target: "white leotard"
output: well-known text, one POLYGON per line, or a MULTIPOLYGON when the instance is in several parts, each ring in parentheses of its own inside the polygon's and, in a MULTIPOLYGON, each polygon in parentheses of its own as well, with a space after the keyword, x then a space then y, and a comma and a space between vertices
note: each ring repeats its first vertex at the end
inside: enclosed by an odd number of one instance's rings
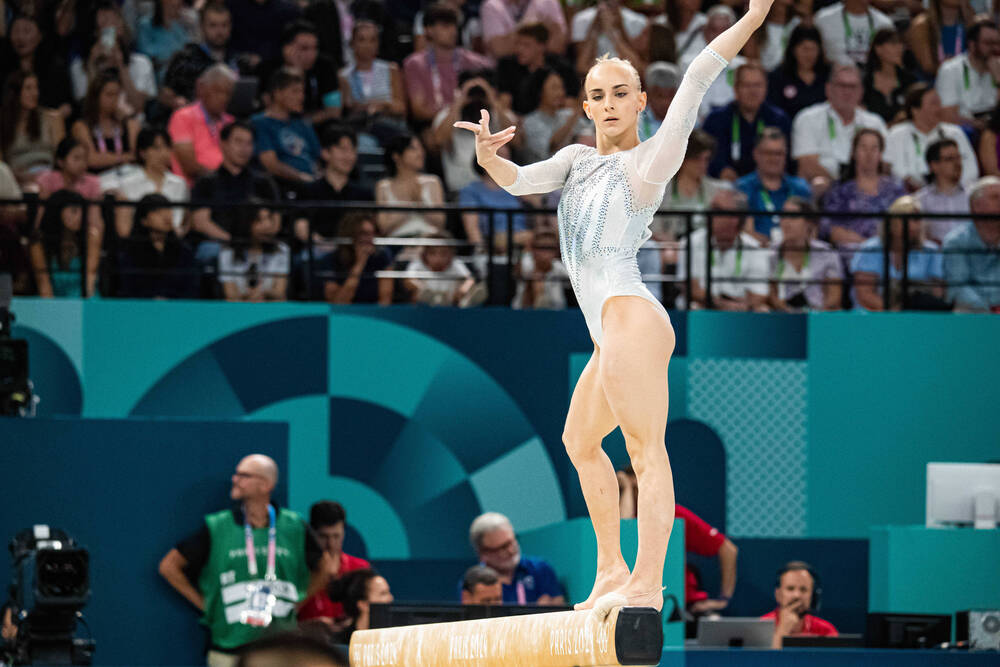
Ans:
POLYGON ((504 189, 515 195, 550 192, 563 187, 558 213, 561 254, 590 333, 597 345, 602 343, 602 308, 607 299, 614 296, 638 296, 648 300, 667 318, 666 310, 642 283, 636 260, 637 250, 651 235, 649 225, 661 202, 667 182, 675 175, 684 157, 688 138, 695 124, 701 99, 727 62, 711 49, 705 48, 693 61, 686 72, 663 122, 655 135, 630 150, 601 155, 592 147, 573 145, 563 148, 547 160, 518 168, 516 181, 504 189))

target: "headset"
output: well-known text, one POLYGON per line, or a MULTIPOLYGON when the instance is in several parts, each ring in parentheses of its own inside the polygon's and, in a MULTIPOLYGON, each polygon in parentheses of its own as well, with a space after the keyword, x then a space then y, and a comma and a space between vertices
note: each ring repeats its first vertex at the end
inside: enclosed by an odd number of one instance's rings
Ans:
POLYGON ((811 598, 807 612, 818 612, 821 606, 822 590, 821 579, 816 569, 811 565, 804 561, 790 561, 777 571, 775 582, 775 587, 780 589, 782 576, 790 571, 803 570, 807 571, 811 576, 813 580, 813 589, 811 598))

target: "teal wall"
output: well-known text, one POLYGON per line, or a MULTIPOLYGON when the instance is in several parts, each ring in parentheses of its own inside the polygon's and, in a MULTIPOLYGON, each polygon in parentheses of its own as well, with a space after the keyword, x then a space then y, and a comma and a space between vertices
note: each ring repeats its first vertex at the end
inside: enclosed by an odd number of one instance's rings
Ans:
MULTIPOLYGON (((571 387, 592 349, 580 313, 325 306, 318 304, 233 304, 198 302, 16 300, 17 333, 28 338, 41 413, 109 417, 215 417, 286 422, 289 426, 289 500, 301 512, 319 497, 344 500, 372 558, 448 558, 469 555, 465 534, 469 520, 483 508, 507 512, 522 531, 586 515, 575 474, 561 449, 560 436, 571 387)), ((734 537, 783 538, 867 538, 870 525, 922 523, 924 466, 930 460, 987 460, 1000 456, 993 413, 1000 367, 1000 318, 972 315, 870 314, 764 315, 695 312, 672 314, 678 342, 670 373, 672 427, 682 419, 721 441, 725 498, 720 527, 734 537)), ((719 499, 700 497, 695 483, 683 501, 697 511, 719 499)), ((607 440, 617 463, 624 463, 619 435, 607 440)), ((676 452, 691 444, 679 435, 667 448, 676 452)))

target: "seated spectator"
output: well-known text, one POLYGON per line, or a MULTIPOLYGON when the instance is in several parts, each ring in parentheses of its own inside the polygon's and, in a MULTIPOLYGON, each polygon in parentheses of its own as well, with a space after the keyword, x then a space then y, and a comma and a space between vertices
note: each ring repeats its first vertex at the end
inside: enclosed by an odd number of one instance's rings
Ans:
POLYGON ((196 234, 192 242, 200 241, 197 247, 198 260, 202 262, 214 262, 221 247, 220 242, 230 241, 236 212, 230 204, 256 198, 265 202, 277 201, 279 197, 277 186, 270 177, 249 167, 254 151, 254 131, 252 126, 244 121, 235 121, 224 126, 220 134, 222 162, 218 169, 201 176, 192 188, 191 197, 194 201, 212 203, 211 207, 199 208, 192 211, 191 227, 196 234))
MULTIPOLYGON (((699 24, 696 30, 684 29, 678 25, 676 39, 684 41, 677 41, 677 62, 682 72, 686 71, 686 67, 705 47, 713 39, 735 21, 735 12, 727 11, 728 7, 723 3, 710 6, 705 14, 697 13, 692 20, 692 25, 699 24), (710 23, 715 25, 709 27, 710 23)), ((678 12, 685 13, 685 7, 679 7, 678 12)), ((698 3, 699 7, 708 3, 698 3)))
POLYGON ((331 601, 327 592, 327 588, 330 582, 351 572, 370 568, 368 561, 348 554, 342 550, 346 532, 346 511, 340 503, 328 500, 322 500, 313 504, 310 509, 309 525, 323 551, 322 557, 316 569, 319 574, 318 583, 323 586, 305 601, 299 609, 298 617, 301 622, 316 618, 325 618, 335 621, 341 619, 345 616, 343 605, 331 601))
POLYGON ((986 16, 975 20, 968 28, 967 37, 968 51, 944 61, 939 68, 935 86, 941 99, 945 121, 960 125, 968 125, 981 129, 985 126, 983 119, 996 107, 998 100, 997 74, 1000 74, 1000 32, 995 22, 986 16))
MULTIPOLYGON (((707 20, 685 54, 678 57, 679 68, 682 72, 686 72, 692 61, 710 42, 729 28, 736 22, 736 15, 730 7, 720 4, 710 8, 706 14, 707 20)), ((741 54, 731 59, 723 74, 718 75, 703 97, 698 114, 699 120, 704 120, 714 108, 723 107, 734 100, 733 84, 736 70, 749 60, 741 54)))
POLYGON ((1000 312, 1000 178, 991 175, 982 178, 973 185, 969 192, 970 209, 973 214, 987 215, 991 217, 976 218, 952 231, 943 242, 945 275, 948 285, 948 298, 954 302, 956 311, 965 312, 1000 312))
POLYGON ((857 308, 871 311, 898 310, 906 308, 923 310, 951 310, 951 305, 944 301, 945 292, 943 260, 939 248, 924 238, 923 219, 909 215, 922 212, 915 197, 909 195, 898 198, 888 209, 888 222, 882 225, 882 233, 861 243, 851 262, 854 285, 852 297, 857 308), (889 278, 886 286, 884 248, 889 245, 889 278), (902 215, 907 215, 906 233, 908 241, 908 251, 904 261, 904 223, 902 215), (904 296, 901 283, 905 267, 909 290, 904 296), (884 295, 888 286, 889 292, 888 300, 884 295))
POLYGON ((233 667, 274 667, 278 665, 285 667, 348 667, 348 661, 341 651, 335 650, 327 639, 303 632, 286 632, 284 633, 272 633, 241 647, 238 659, 233 663, 233 667))
POLYGON ((439 112, 452 104, 458 85, 458 76, 462 71, 482 69, 490 65, 490 61, 483 56, 456 46, 458 35, 458 14, 454 9, 441 3, 436 3, 427 9, 424 15, 424 24, 429 46, 425 50, 412 53, 403 61, 404 78, 413 117, 417 122, 424 123, 431 122, 439 112))
POLYGON ((785 137, 790 133, 791 123, 785 112, 765 101, 767 92, 767 74, 759 64, 749 62, 736 69, 733 88, 735 97, 732 102, 709 113, 702 128, 716 140, 715 152, 709 167, 709 175, 731 181, 754 171, 754 148, 767 126, 777 128, 785 137))
POLYGON ((357 630, 366 630, 370 628, 370 603, 388 604, 394 601, 388 582, 371 568, 366 568, 353 571, 331 581, 327 589, 330 600, 343 606, 346 617, 346 626, 334 636, 334 644, 349 644, 351 635, 357 630))
MULTIPOLYGON (((330 125, 324 129, 321 139, 321 155, 324 166, 322 176, 302 190, 302 200, 319 202, 334 201, 359 202, 372 202, 374 197, 372 191, 357 184, 351 177, 357 162, 357 136, 349 127, 342 125, 330 125)), ((304 244, 308 239, 308 232, 311 224, 314 242, 326 246, 339 235, 339 225, 344 213, 344 209, 328 207, 318 208, 309 211, 310 219, 300 218, 295 223, 295 237, 304 244)))
MULTIPOLYGON (((678 61, 690 51, 693 51, 693 45, 701 28, 707 20, 706 16, 701 10, 702 4, 701 0, 679 0, 675 2, 664 2, 666 11, 665 22, 673 28, 675 43, 675 52, 678 61)), ((658 22, 664 22, 661 17, 657 17, 658 22)))
MULTIPOLYGON (((812 198, 809 186, 803 179, 785 172, 788 150, 786 137, 779 129, 768 127, 760 135, 753 150, 753 158, 757 169, 736 181, 735 185, 747 198, 750 210, 775 212, 781 209, 789 197, 795 196, 808 200, 812 198)), ((770 245, 772 238, 772 230, 779 227, 780 220, 778 216, 758 215, 754 217, 751 233, 762 245, 770 245)))
POLYGON ((830 71, 830 67, 823 53, 820 35, 816 27, 801 25, 794 28, 791 32, 781 65, 768 75, 768 101, 783 110, 793 120, 802 109, 826 101, 826 88, 830 71))
POLYGON ((995 111, 991 114, 988 124, 981 134, 978 144, 978 158, 983 168, 983 175, 989 175, 1000 176, 1000 112, 995 111))
POLYGON ((72 82, 73 96, 77 101, 84 98, 91 83, 108 70, 113 70, 120 87, 120 96, 117 102, 124 116, 129 116, 143 112, 147 101, 157 97, 157 81, 151 60, 146 55, 133 51, 125 33, 125 28, 119 7, 111 0, 103 0, 97 9, 95 31, 88 51, 71 61, 69 71, 72 82))
POLYGON ((285 25, 281 31, 281 42, 280 57, 274 61, 261 66, 257 72, 261 80, 268 83, 279 69, 286 68, 302 74, 304 96, 301 110, 294 113, 301 113, 316 129, 326 122, 342 117, 342 95, 336 65, 331 57, 319 52, 319 35, 317 27, 309 21, 298 19, 285 25))
MULTIPOLYGON (((801 24, 801 20, 797 13, 801 6, 781 2, 771 5, 764 27, 765 38, 760 55, 760 62, 766 71, 771 72, 781 65, 786 53, 786 48, 789 43, 792 32, 801 24)), ((790 118, 795 114, 789 114, 790 118)))
POLYGON ((624 6, 621 0, 604 0, 595 6, 580 10, 572 16, 571 37, 576 55, 576 71, 581 77, 586 75, 598 56, 605 54, 629 60, 638 71, 643 71, 648 62, 649 44, 649 22, 645 16, 624 6))
POLYGON ((824 52, 830 61, 836 63, 851 61, 860 66, 864 66, 875 34, 879 29, 893 27, 893 20, 872 6, 870 0, 842 0, 817 11, 814 17, 814 24, 823 37, 824 52))
MULTIPOLYGON (((39 18, 44 18, 44 13, 36 17, 26 12, 17 14, 9 23, 6 44, 0 44, 5 47, 0 52, 0 75, 5 80, 15 72, 35 74, 39 91, 40 106, 57 111, 62 119, 68 118, 72 110, 73 97, 66 63, 57 53, 57 49, 43 38, 44 33, 39 24, 39 18)), ((5 12, 17 6, 10 2, 5 12)))
POLYGON ((560 149, 567 146, 581 123, 585 123, 582 105, 578 99, 567 98, 561 77, 554 71, 550 71, 544 78, 540 78, 541 86, 538 92, 538 104, 536 109, 525 116, 522 121, 523 135, 522 158, 525 163, 532 163, 548 159, 560 149))
POLYGON ((421 51, 427 48, 428 42, 426 37, 424 20, 425 14, 425 9, 429 9, 431 5, 438 4, 446 5, 455 11, 458 18, 459 43, 465 48, 478 53, 485 53, 482 32, 482 24, 478 16, 473 16, 471 12, 467 13, 462 11, 466 0, 440 0, 437 2, 424 0, 420 4, 424 7, 415 13, 412 28, 414 52, 421 51))
POLYGON ((947 139, 955 142, 961 155, 962 182, 968 186, 980 176, 976 156, 965 132, 959 126, 944 122, 940 98, 932 87, 924 83, 916 83, 907 90, 905 105, 907 120, 893 126, 887 135, 885 160, 890 164, 894 176, 903 180, 908 189, 912 191, 921 188, 926 181, 927 167, 926 152, 932 142, 947 139))
POLYGON ((298 193, 308 184, 313 182, 319 173, 320 143, 312 126, 302 117, 305 94, 304 79, 297 69, 282 68, 273 74, 267 87, 271 98, 265 111, 251 118, 255 131, 255 150, 260 163, 286 192, 298 193))
MULTIPOLYGON (((679 256, 685 257, 684 245, 691 244, 691 290, 690 301, 692 309, 711 308, 732 311, 767 311, 766 301, 768 290, 768 255, 752 235, 740 231, 744 226, 746 204, 745 197, 737 190, 727 188, 717 191, 708 207, 711 211, 726 211, 709 216, 712 228, 713 254, 711 281, 711 301, 708 297, 706 275, 707 232, 705 228, 696 229, 689 238, 682 241, 679 256)), ((687 265, 681 260, 678 264, 678 279, 683 282, 687 275, 687 265)), ((687 300, 683 294, 677 298, 677 308, 683 308, 687 300)))
POLYGON ((872 40, 865 70, 863 103, 866 109, 880 116, 888 124, 894 123, 904 106, 906 92, 910 85, 916 82, 916 76, 905 68, 903 62, 904 46, 899 33, 892 27, 879 29, 872 40))
POLYGON ((84 100, 82 117, 72 125, 71 135, 87 148, 89 171, 98 173, 131 164, 136 158, 135 144, 140 124, 133 118, 127 118, 120 112, 119 97, 122 89, 116 72, 106 71, 92 80, 84 100))
POLYGON ((483 37, 487 54, 497 59, 514 53, 518 24, 536 22, 544 25, 549 34, 546 47, 552 53, 560 54, 565 51, 567 43, 567 27, 565 15, 558 0, 485 0, 480 8, 480 16, 483 27, 483 37))
POLYGON ((821 195, 839 176, 843 165, 850 161, 855 138, 860 130, 867 128, 876 130, 884 142, 886 127, 884 121, 877 115, 860 108, 863 91, 860 73, 854 65, 835 65, 826 88, 827 102, 819 103, 802 110, 793 120, 792 141, 792 157, 798 161, 798 175, 808 181, 816 194, 821 195))
POLYGON ((774 311, 797 312, 808 310, 840 310, 842 301, 842 285, 844 274, 839 255, 830 245, 816 238, 819 219, 814 216, 795 216, 787 213, 816 213, 817 209, 806 199, 795 196, 787 198, 781 210, 786 213, 780 218, 781 241, 777 244, 769 258, 771 280, 768 301, 774 311), (796 280, 803 282, 786 282, 796 280))
MULTIPOLYGON (((467 71, 459 75, 460 89, 448 109, 441 110, 433 120, 429 137, 432 151, 440 151, 446 187, 450 193, 456 193, 477 179, 477 172, 470 168, 470 159, 475 156, 475 135, 453 126, 458 120, 479 123, 483 108, 489 111, 491 131, 495 132, 518 122, 516 116, 505 107, 489 80, 489 69, 481 72, 467 71)), ((521 144, 520 137, 511 142, 515 147, 521 144)))
POLYGON ((230 47, 232 20, 229 8, 220 0, 209 0, 200 11, 200 25, 201 41, 188 43, 170 59, 164 75, 160 98, 167 107, 174 109, 187 104, 195 98, 196 81, 207 69, 216 64, 233 64, 235 59, 230 47))
MULTIPOLYGON (((463 300, 476 283, 471 272, 463 262, 455 257, 455 250, 453 245, 433 245, 423 247, 418 258, 411 261, 407 266, 406 270, 409 275, 404 279, 404 286, 410 294, 412 302, 434 306, 454 306, 461 305, 463 300)), ((424 235, 425 239, 447 242, 454 242, 454 237, 444 230, 432 234, 424 235)))
POLYGON ((287 245, 276 238, 280 228, 280 216, 251 199, 249 207, 240 207, 230 244, 221 250, 219 256, 219 280, 222 286, 225 299, 229 301, 261 302, 286 300, 288 279, 290 267, 290 251, 287 245))
POLYGON ((818 608, 819 583, 811 566, 802 561, 790 561, 778 572, 774 596, 778 605, 776 609, 762 616, 766 620, 774 620, 775 628, 772 643, 772 649, 782 649, 785 636, 838 636, 837 630, 831 623, 808 613, 818 608))
MULTIPOLYGON (((27 221, 27 207, 21 204, 0 205, 0 265, 6 266, 12 277, 14 294, 24 294, 29 292, 31 266, 22 241, 27 221)), ((4 162, 0 160, 0 199, 22 201, 23 193, 16 180, 12 171, 4 162)))
MULTIPOLYGON (((826 193, 823 202, 823 209, 827 212, 854 213, 881 213, 906 192, 901 182, 889 175, 887 166, 882 159, 885 139, 879 131, 872 129, 860 129, 855 136, 851 150, 851 159, 844 172, 844 178, 826 193)), ((876 235, 880 218, 864 216, 825 218, 821 224, 821 237, 830 241, 835 247, 853 250, 858 244, 876 235)))
POLYGON ((567 307, 566 292, 570 276, 562 263, 558 258, 560 250, 557 232, 550 230, 542 229, 533 233, 526 252, 522 254, 518 269, 518 278, 517 289, 512 304, 514 309, 542 309, 561 310, 567 307))
POLYGON ((225 111, 233 94, 237 74, 226 65, 217 64, 208 68, 198 77, 195 88, 196 97, 195 101, 174 111, 167 126, 174 148, 172 167, 173 172, 184 177, 190 186, 199 177, 218 168, 222 161, 220 134, 222 129, 235 119, 225 111))
MULTIPOLYGON (((522 201, 499 186, 481 166, 473 153, 470 162, 474 172, 480 178, 460 190, 457 204, 461 206, 490 208, 504 210, 518 210, 523 208, 522 201)), ((469 211, 462 214, 462 220, 467 239, 480 252, 485 252, 487 239, 490 233, 490 214, 485 212, 478 213, 469 211)), ((507 215, 496 211, 492 215, 493 225, 493 244, 494 252, 501 253, 507 249, 507 215)), ((510 216, 513 231, 515 246, 522 246, 530 240, 532 234, 528 228, 527 218, 523 213, 510 216)), ((497 150, 497 155, 510 160, 510 150, 504 146, 497 150)))
POLYGON ((532 92, 538 89, 537 77, 544 76, 549 69, 558 72, 562 79, 567 95, 575 98, 579 93, 580 81, 572 65, 561 56, 548 51, 546 47, 550 33, 545 24, 538 22, 521 23, 515 31, 513 52, 509 55, 499 58, 497 65, 497 87, 500 92, 500 105, 522 116, 532 111, 532 92))
POLYGON ((316 262, 313 293, 334 304, 348 304, 355 303, 387 305, 392 303, 394 283, 393 278, 377 277, 376 272, 387 270, 392 261, 388 253, 375 247, 376 227, 374 217, 371 212, 354 212, 345 216, 341 223, 341 235, 352 239, 351 245, 342 245, 325 257, 316 262))
POLYGON ((495 512, 488 512, 477 517, 471 524, 469 534, 470 542, 481 563, 497 571, 501 581, 503 602, 516 604, 565 605, 565 598, 555 572, 547 562, 540 558, 522 556, 519 544, 510 521, 506 516, 495 512))
MULTIPOLYGON (((679 85, 680 77, 677 66, 671 63, 659 61, 650 64, 646 69, 644 78, 647 97, 647 103, 640 113, 638 125, 640 141, 644 141, 654 135, 662 123, 679 85)), ((568 94, 567 99, 576 99, 568 94)))
POLYGON ((232 52, 238 56, 245 56, 252 69, 261 63, 280 58, 280 29, 275 28, 285 25, 298 18, 301 14, 300 4, 287 0, 225 0, 232 14, 232 38, 230 46, 232 52))
MULTIPOLYGON (((385 163, 389 177, 376 182, 375 203, 387 206, 397 206, 420 205, 439 206, 444 202, 444 191, 440 180, 436 175, 424 173, 425 151, 419 139, 409 134, 403 134, 392 139, 385 147, 385 163)), ((413 212, 386 212, 377 214, 379 235, 394 237, 416 237, 444 229, 445 215, 441 212, 420 213, 413 212)))
POLYGON ((947 59, 962 54, 966 49, 966 41, 965 26, 973 21, 973 11, 969 3, 958 0, 931 0, 926 4, 927 10, 916 15, 910 23, 906 36, 907 45, 926 77, 932 80, 935 76, 940 65, 947 59))
POLYGON ((461 602, 465 605, 503 605, 502 592, 502 586, 498 573, 490 567, 482 565, 474 565, 466 570, 462 583, 461 602))
MULTIPOLYGON (((684 533, 686 552, 718 559, 721 582, 719 595, 714 598, 701 588, 701 576, 689 562, 685 562, 685 606, 691 614, 700 615, 720 611, 728 606, 734 593, 737 577, 738 548, 728 537, 685 506, 676 503, 674 516, 685 520, 684 533)), ((638 484, 634 469, 630 466, 615 472, 618 482, 620 515, 622 519, 637 519, 638 484)))
POLYGON ((152 61, 159 78, 162 77, 171 58, 189 42, 196 40, 198 33, 198 21, 197 16, 192 9, 185 7, 183 0, 154 0, 154 11, 152 15, 143 17, 139 21, 136 46, 137 50, 149 57, 152 61))
MULTIPOLYGON (((187 182, 169 170, 172 152, 170 136, 163 128, 142 128, 138 134, 135 145, 139 160, 140 168, 132 171, 122 179, 115 189, 118 198, 123 201, 137 202, 147 194, 158 193, 175 203, 186 203, 190 200, 187 182)), ((128 238, 132 232, 135 209, 127 206, 118 206, 115 211, 116 232, 120 238, 128 238)), ((182 236, 186 233, 185 220, 187 216, 187 208, 175 207, 172 211, 172 223, 175 234, 182 236)))
POLYGON ((78 297, 82 296, 81 284, 83 257, 82 223, 87 203, 78 192, 63 189, 52 193, 45 202, 44 212, 37 228, 37 237, 29 248, 39 297, 78 297))
MULTIPOLYGON (((916 198, 925 213, 966 215, 970 212, 968 192, 963 185, 963 160, 957 143, 950 139, 940 139, 928 145, 926 157, 930 172, 929 184, 915 193, 916 198)), ((940 246, 947 235, 966 220, 958 217, 951 219, 932 218, 925 221, 925 232, 927 240, 940 246)))
MULTIPOLYGON (((684 159, 675 177, 669 181, 659 210, 706 211, 717 192, 730 186, 726 182, 707 176, 708 168, 715 146, 715 139, 703 131, 695 129, 689 138, 684 159)), ((687 216, 656 216, 650 226, 654 240, 665 241, 673 241, 687 233, 687 216)), ((700 215, 692 215, 691 229, 698 229, 705 227, 705 217, 700 215)))
POLYGON ((0 106, 0 152, 21 186, 32 184, 41 172, 53 167, 55 147, 66 134, 63 119, 57 112, 39 107, 38 78, 33 74, 16 71, 7 78, 4 85, 2 102, 0 106))
POLYGON ((372 21, 360 20, 354 23, 351 41, 353 63, 342 69, 339 74, 339 87, 341 92, 345 119, 354 127, 385 139, 406 126, 405 119, 407 111, 406 93, 401 70, 396 63, 378 58, 379 40, 379 26, 372 21))
POLYGON ((193 254, 184 241, 178 238, 174 232, 170 201, 161 194, 154 193, 144 196, 137 205, 135 218, 137 223, 119 258, 120 281, 118 296, 129 298, 153 298, 158 299, 181 298, 196 298, 199 290, 199 274, 193 254))

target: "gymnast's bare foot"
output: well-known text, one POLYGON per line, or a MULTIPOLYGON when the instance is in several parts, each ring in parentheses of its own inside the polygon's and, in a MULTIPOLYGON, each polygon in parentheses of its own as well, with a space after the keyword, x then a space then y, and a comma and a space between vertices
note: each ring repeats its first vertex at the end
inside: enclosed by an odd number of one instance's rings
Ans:
POLYGON ((606 572, 598 572, 593 589, 589 597, 583 602, 574 605, 574 610, 587 610, 593 608, 595 602, 602 596, 622 588, 627 585, 630 579, 630 572, 627 566, 624 562, 620 562, 617 566, 606 572))
POLYGON ((639 582, 630 579, 628 583, 624 586, 613 591, 627 599, 627 606, 634 607, 651 607, 661 612, 663 605, 663 587, 659 585, 652 586, 639 582))

